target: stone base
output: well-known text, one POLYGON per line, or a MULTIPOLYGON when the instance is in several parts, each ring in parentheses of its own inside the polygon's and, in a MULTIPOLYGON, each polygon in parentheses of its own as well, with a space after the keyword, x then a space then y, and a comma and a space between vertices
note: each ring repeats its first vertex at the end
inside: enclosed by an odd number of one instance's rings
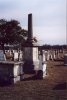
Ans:
POLYGON ((14 78, 7 76, 5 76, 1 77, 0 75, 0 86, 1 84, 4 85, 15 84, 16 82, 24 80, 23 79, 23 75, 22 77, 20 76, 12 77, 14 78))
POLYGON ((43 77, 44 79, 46 75, 46 71, 44 71, 43 73, 43 77))
POLYGON ((15 83, 19 81, 20 81, 20 76, 15 76, 17 77, 12 78, 11 83, 15 83))
POLYGON ((35 70, 37 70, 39 66, 39 62, 37 61, 32 62, 34 61, 25 61, 24 65, 23 66, 23 72, 26 73, 35 73, 35 70))
POLYGON ((45 78, 46 74, 46 63, 42 63, 44 64, 40 64, 39 68, 37 72, 37 75, 36 75, 38 79, 42 79, 45 78))
POLYGON ((36 78, 39 79, 44 79, 46 75, 46 71, 44 72, 41 70, 40 69, 37 73, 36 78))
POLYGON ((24 64, 23 67, 24 65, 23 70, 25 73, 31 73, 35 72, 35 68, 36 70, 39 65, 37 64, 39 63, 38 58, 38 47, 32 47, 34 46, 30 47, 24 47, 23 52, 24 50, 23 55, 24 64))
POLYGON ((24 64, 22 62, 18 62, 6 61, 1 61, 0 64, 0 85, 1 83, 5 85, 8 84, 16 83, 16 82, 21 80, 23 78, 21 77, 23 74, 23 68, 22 64, 24 64))

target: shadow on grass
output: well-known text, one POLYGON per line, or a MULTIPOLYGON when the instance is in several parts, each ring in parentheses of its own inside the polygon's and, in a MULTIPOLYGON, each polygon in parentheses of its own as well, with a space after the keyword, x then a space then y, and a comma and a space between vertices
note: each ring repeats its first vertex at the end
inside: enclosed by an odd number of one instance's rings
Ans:
POLYGON ((65 60, 61 59, 56 59, 53 61, 57 61, 62 62, 65 60))
POLYGON ((0 80, 0 87, 10 86, 11 84, 11 83, 7 81, 3 81, 1 82, 0 80))
POLYGON ((28 77, 23 79, 23 81, 25 81, 36 80, 36 77, 34 76, 30 77, 28 77))
POLYGON ((63 83, 61 83, 57 85, 52 89, 55 90, 66 90, 67 89, 66 85, 67 87, 67 83, 65 82, 63 83))
POLYGON ((40 77, 39 77, 35 75, 34 76, 22 79, 24 80, 22 81, 26 81, 37 80, 42 80, 44 78, 40 77))
POLYGON ((61 65, 55 65, 55 67, 60 67, 65 65, 63 64, 59 64, 61 65))
POLYGON ((43 78, 43 71, 39 70, 36 75, 35 73, 34 75, 27 78, 22 79, 26 81, 29 80, 42 80, 43 78))

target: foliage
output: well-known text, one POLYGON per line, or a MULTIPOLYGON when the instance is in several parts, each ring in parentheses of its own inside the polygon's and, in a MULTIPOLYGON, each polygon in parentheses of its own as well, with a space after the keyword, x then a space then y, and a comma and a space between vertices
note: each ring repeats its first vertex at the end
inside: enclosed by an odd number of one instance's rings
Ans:
POLYGON ((27 30, 22 29, 19 24, 19 22, 15 20, 7 21, 3 19, 1 19, 0 22, 0 43, 2 44, 6 44, 4 43, 9 44, 23 43, 25 41, 25 37, 27 37, 27 30))
POLYGON ((20 45, 23 44, 26 40, 28 31, 27 33, 27 30, 22 29, 19 22, 15 20, 12 20, 8 21, 4 19, 1 19, 0 22, 0 44, 3 51, 5 54, 5 49, 4 44, 13 44, 11 45, 17 44, 15 45, 20 44, 20 45))

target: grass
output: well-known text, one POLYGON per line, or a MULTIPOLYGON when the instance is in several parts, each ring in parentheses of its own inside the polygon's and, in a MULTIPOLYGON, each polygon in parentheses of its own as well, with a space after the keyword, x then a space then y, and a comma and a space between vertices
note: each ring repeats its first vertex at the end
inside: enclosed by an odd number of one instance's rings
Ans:
POLYGON ((67 83, 67 66, 64 66, 64 64, 63 60, 58 60, 54 61, 48 61, 47 64, 47 76, 42 80, 35 80, 34 81, 33 76, 32 74, 28 75, 30 74, 26 74, 24 75, 25 79, 25 80, 18 82, 16 84, 8 86, 0 86, 0 100, 67 100, 67 91, 66 87, 67 83))

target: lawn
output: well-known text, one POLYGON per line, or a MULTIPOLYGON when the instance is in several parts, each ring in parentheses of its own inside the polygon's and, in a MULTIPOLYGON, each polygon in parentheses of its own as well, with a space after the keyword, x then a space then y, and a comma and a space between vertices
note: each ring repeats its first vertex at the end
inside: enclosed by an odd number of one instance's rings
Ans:
POLYGON ((67 66, 64 66, 64 63, 62 59, 58 59, 60 60, 50 61, 48 61, 47 64, 47 73, 46 77, 42 80, 40 79, 36 80, 33 78, 33 74, 25 74, 24 77, 25 79, 22 81, 15 83, 17 84, 6 86, 0 86, 0 100, 67 100, 67 91, 66 87, 67 81, 67 66))

